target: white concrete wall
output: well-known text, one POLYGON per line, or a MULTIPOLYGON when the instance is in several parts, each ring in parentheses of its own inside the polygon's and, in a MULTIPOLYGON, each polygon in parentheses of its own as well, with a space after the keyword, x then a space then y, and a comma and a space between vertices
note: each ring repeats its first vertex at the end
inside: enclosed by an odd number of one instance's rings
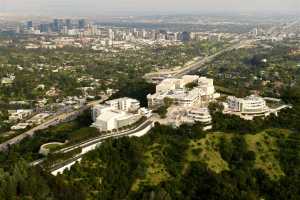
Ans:
POLYGON ((152 123, 152 124, 148 126, 144 129, 140 131, 133 134, 129 135, 129 137, 134 137, 132 136, 139 137, 140 137, 146 134, 154 127, 154 123, 152 123))
POLYGON ((79 158, 79 159, 72 162, 67 165, 64 166, 58 169, 55 169, 57 170, 51 172, 52 175, 57 176, 58 174, 62 174, 65 170, 70 170, 73 165, 77 163, 75 162, 80 162, 82 159, 83 158, 79 158))
POLYGON ((82 155, 87 153, 93 150, 94 150, 100 146, 102 142, 100 142, 95 144, 82 148, 82 152, 81 153, 82 155))

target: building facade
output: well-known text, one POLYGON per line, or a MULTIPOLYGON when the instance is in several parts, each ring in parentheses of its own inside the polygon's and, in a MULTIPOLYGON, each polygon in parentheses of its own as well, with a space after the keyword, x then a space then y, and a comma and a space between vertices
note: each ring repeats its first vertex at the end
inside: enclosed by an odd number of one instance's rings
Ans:
POLYGON ((204 124, 208 124, 212 122, 212 118, 209 112, 209 109, 207 108, 194 108, 188 111, 188 117, 192 119, 196 122, 199 122, 204 124))
POLYGON ((231 96, 228 97, 227 100, 228 107, 229 111, 242 113, 240 114, 244 115, 263 115, 269 111, 269 109, 267 105, 266 106, 266 101, 261 97, 253 95, 243 98, 239 98, 231 96))
POLYGON ((116 130, 126 126, 129 126, 135 123, 141 119, 143 115, 139 112, 138 112, 140 108, 140 104, 137 100, 129 98, 122 98, 118 99, 112 100, 106 102, 106 103, 101 105, 97 105, 92 108, 92 118, 94 122, 91 126, 97 128, 100 132, 116 130))
POLYGON ((140 107, 140 102, 138 100, 126 97, 122 98, 121 98, 113 100, 107 101, 105 104, 110 107, 112 107, 117 110, 120 110, 129 112, 133 112, 137 111, 140 107))

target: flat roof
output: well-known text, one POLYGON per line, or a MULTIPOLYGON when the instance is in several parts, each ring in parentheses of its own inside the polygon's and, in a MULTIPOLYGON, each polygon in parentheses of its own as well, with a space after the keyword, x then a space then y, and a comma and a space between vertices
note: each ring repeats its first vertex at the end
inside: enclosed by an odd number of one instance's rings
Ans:
POLYGON ((111 110, 107 111, 103 113, 97 117, 97 120, 108 121, 114 118, 117 118, 125 116, 126 114, 125 112, 119 111, 118 111, 111 110))

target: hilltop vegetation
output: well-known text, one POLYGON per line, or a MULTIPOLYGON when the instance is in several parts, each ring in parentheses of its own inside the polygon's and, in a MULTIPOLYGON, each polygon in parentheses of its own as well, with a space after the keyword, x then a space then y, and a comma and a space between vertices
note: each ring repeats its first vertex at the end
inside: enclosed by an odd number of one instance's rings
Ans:
POLYGON ((153 196, 157 199, 246 199, 295 199, 299 198, 299 189, 292 186, 300 181, 295 170, 300 168, 300 149, 299 145, 300 139, 298 134, 284 129, 269 129, 264 132, 243 135, 230 133, 214 132, 207 133, 201 131, 200 126, 184 126, 175 130, 169 127, 157 125, 151 134, 139 139, 130 139, 126 138, 106 142, 97 150, 91 153, 79 164, 70 171, 59 177, 67 181, 70 185, 79 184, 86 188, 88 199, 148 199, 153 196))
POLYGON ((154 199, 262 199, 299 199, 299 176, 297 172, 300 168, 300 137, 296 132, 285 129, 271 128, 263 132, 248 134, 244 134, 220 132, 202 132, 201 125, 189 126, 183 126, 177 129, 160 125, 156 125, 151 133, 141 138, 125 138, 107 141, 97 150, 89 153, 80 164, 75 165, 72 170, 56 177, 51 177, 39 169, 29 168, 22 162, 18 162, 12 151, 2 162, 6 159, 15 164, 14 168, 8 168, 11 164, 1 171, 2 197, 8 199, 12 196, 28 196, 28 199, 39 199, 47 197, 49 199, 154 199), (24 182, 30 181, 29 190, 24 182), (39 195, 34 194, 39 190, 39 195), (8 189, 9 193, 3 192, 8 189))
MULTIPOLYGON (((98 149, 87 154, 82 161, 63 174, 56 177, 51 176, 37 168, 28 168, 25 160, 30 160, 35 155, 23 150, 25 146, 33 144, 34 138, 28 140, 4 154, 0 154, 1 172, 1 186, 0 194, 2 199, 17 199, 21 196, 30 199, 40 199, 44 197, 51 199, 166 199, 262 199, 270 200, 277 199, 299 199, 300 167, 300 122, 300 91, 298 85, 283 92, 283 100, 293 105, 292 109, 283 110, 278 117, 272 115, 264 120, 258 118, 253 121, 246 121, 234 116, 225 116, 217 111, 212 112, 213 120, 213 130, 203 133, 201 123, 192 126, 184 125, 176 129, 170 127, 157 124, 150 134, 140 138, 126 138, 106 141, 98 149), (27 189, 26 181, 30 181, 30 189, 27 189)), ((54 135, 67 136, 72 133, 72 128, 65 134, 59 134, 59 129, 64 127, 59 127, 40 135, 39 140, 48 142, 47 137, 54 135)), ((31 148, 37 148, 34 144, 31 148)))

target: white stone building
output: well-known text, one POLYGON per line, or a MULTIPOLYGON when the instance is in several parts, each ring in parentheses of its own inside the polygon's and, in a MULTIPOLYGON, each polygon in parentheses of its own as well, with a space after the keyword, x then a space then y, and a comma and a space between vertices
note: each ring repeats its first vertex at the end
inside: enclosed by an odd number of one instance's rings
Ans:
POLYGON ((182 77, 182 79, 166 79, 156 86, 156 93, 152 95, 151 94, 147 95, 148 102, 148 106, 152 108, 158 107, 164 104, 164 98, 168 98, 172 99, 175 103, 179 105, 188 107, 196 104, 203 106, 207 106, 209 102, 220 96, 216 92, 215 94, 215 89, 213 83, 213 79, 209 79, 205 77, 201 77, 193 75, 187 75, 182 77), (190 83, 195 83, 195 88, 190 89, 185 86, 190 83))
POLYGON ((269 111, 269 107, 266 105, 266 101, 261 97, 253 95, 243 98, 238 98, 233 96, 229 96, 227 99, 227 102, 229 111, 236 112, 238 112, 244 115, 259 115, 264 114, 269 111))
POLYGON ((121 110, 129 112, 133 112, 137 111, 140 107, 140 102, 138 100, 126 97, 117 99, 114 100, 106 101, 105 104, 110 107, 112 107, 117 110, 121 110))
POLYGON ((126 113, 126 112, 118 110, 108 110, 110 111, 105 111, 104 113, 99 115, 96 119, 96 120, 92 125, 92 127, 96 127, 99 131, 111 131, 115 129, 117 129, 133 124, 138 121, 141 117, 141 115, 139 114, 126 113))
POLYGON ((256 117, 265 117, 272 113, 276 113, 276 111, 274 111, 268 107, 264 98, 258 96, 253 95, 243 98, 239 98, 232 96, 227 97, 227 101, 223 104, 224 106, 224 113, 237 115, 244 119, 249 120, 253 120, 255 116, 256 117))
POLYGON ((95 127, 100 131, 110 131, 122 128, 123 127, 128 126, 133 124, 141 119, 143 115, 139 111, 140 107, 140 103, 137 100, 129 98, 122 98, 118 99, 112 100, 106 102, 105 104, 99 105, 94 106, 92 110, 92 118, 94 122, 91 127, 95 127))

